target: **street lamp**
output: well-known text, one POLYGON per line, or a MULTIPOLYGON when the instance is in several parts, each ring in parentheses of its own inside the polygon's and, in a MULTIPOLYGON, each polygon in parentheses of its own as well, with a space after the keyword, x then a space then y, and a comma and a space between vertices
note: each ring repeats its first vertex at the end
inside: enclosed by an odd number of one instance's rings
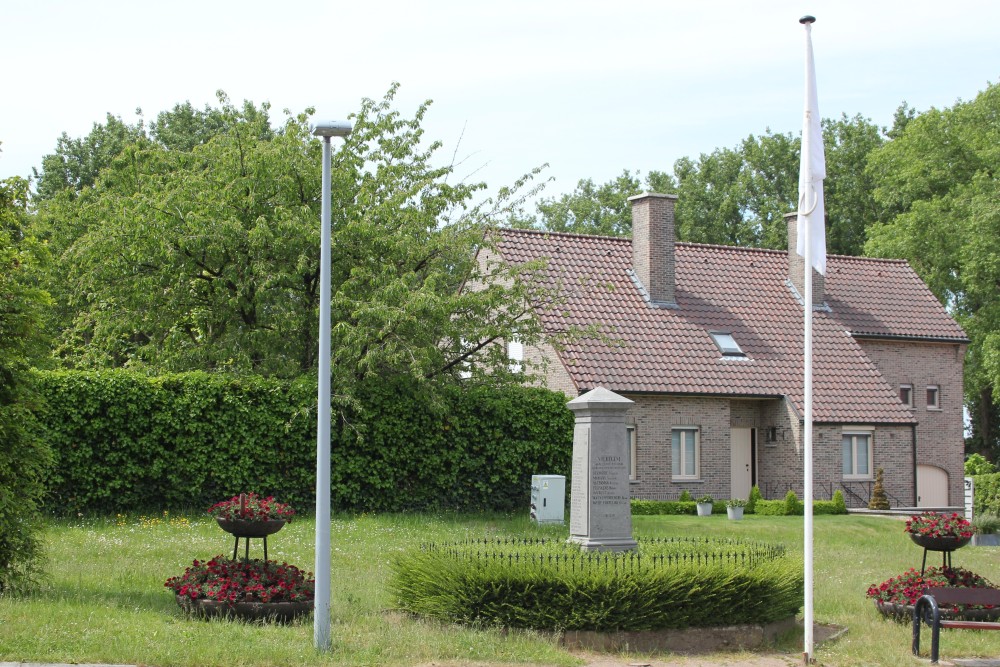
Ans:
POLYGON ((331 328, 330 315, 331 291, 331 137, 347 137, 352 131, 351 123, 344 121, 319 121, 312 126, 312 135, 323 137, 322 177, 319 339, 317 450, 315 557, 314 645, 317 649, 328 650, 331 644, 330 631, 331 570, 330 519, 330 446, 331 400, 330 377, 331 328))

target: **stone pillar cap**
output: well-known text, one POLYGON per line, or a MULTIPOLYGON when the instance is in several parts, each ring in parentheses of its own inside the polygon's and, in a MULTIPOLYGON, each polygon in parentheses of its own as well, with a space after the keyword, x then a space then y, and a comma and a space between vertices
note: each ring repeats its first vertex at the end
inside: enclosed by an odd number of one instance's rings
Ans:
POLYGON ((568 402, 567 407, 572 411, 598 408, 613 409, 623 409, 635 402, 602 387, 598 387, 568 402))

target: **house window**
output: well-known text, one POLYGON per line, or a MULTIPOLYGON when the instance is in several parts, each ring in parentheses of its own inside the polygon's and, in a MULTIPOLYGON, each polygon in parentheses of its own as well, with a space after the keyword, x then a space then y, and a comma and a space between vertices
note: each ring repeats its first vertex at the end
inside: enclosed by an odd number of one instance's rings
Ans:
POLYGON ((872 430, 856 430, 852 431, 844 430, 842 437, 842 470, 844 479, 872 479, 872 430))
POLYGON ((908 407, 913 408, 913 386, 908 384, 904 384, 900 386, 899 393, 900 401, 908 407))
POLYGON ((928 410, 940 410, 940 396, 939 387, 935 385, 927 386, 926 395, 926 404, 928 410))
POLYGON ((518 373, 522 371, 523 353, 523 345, 516 337, 507 342, 507 354, 509 361, 509 368, 511 372, 518 373))
POLYGON ((721 352, 726 357, 744 357, 746 356, 731 333, 727 332, 709 332, 710 336, 721 352))
POLYGON ((700 475, 700 455, 699 430, 694 427, 681 427, 672 429, 672 473, 673 479, 698 479, 700 475))
POLYGON ((631 482, 637 480, 637 441, 636 428, 633 424, 626 427, 628 450, 628 462, 629 478, 631 482))

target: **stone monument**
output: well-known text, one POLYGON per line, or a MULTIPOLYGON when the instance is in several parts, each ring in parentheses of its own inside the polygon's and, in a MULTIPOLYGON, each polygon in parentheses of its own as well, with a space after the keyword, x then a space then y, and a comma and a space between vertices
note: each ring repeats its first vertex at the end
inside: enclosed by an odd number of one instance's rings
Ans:
POLYGON ((579 543, 582 550, 624 551, 636 548, 637 544, 632 535, 629 481, 629 455, 625 418, 626 412, 633 402, 606 389, 599 387, 567 403, 568 408, 576 413, 574 435, 570 511, 570 542, 579 543))

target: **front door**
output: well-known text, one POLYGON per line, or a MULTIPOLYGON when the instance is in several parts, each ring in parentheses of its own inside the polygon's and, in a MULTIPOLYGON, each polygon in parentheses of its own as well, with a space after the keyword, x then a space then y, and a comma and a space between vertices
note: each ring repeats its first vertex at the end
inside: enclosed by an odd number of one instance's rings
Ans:
POLYGON ((753 428, 732 428, 731 433, 731 498, 748 499, 753 483, 753 428))
POLYGON ((917 507, 943 508, 948 506, 948 473, 944 470, 935 466, 917 464, 917 507))

